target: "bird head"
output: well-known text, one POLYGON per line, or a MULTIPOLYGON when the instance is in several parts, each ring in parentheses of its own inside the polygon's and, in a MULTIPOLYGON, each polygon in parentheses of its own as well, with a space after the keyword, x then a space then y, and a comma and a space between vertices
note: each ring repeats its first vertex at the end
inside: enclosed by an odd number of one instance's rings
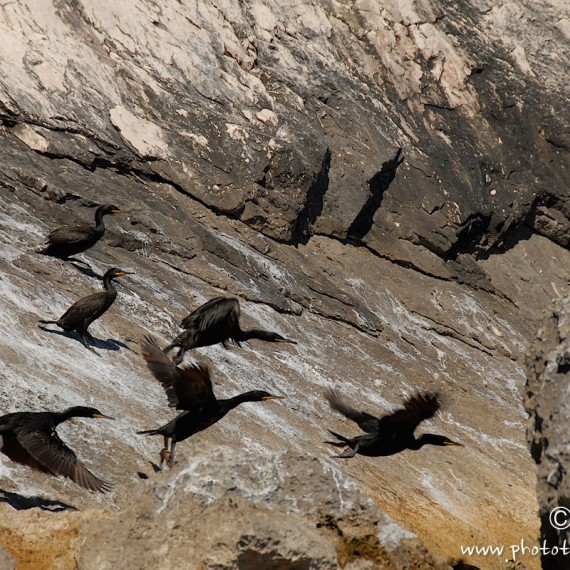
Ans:
POLYGON ((447 437, 442 435, 430 434, 422 434, 419 439, 423 445, 430 444, 428 445, 443 446, 459 446, 463 447, 464 445, 460 443, 452 441, 447 437))
POLYGON ((102 215, 112 215, 121 214, 122 212, 119 208, 115 206, 110 204, 107 204, 100 207, 99 210, 102 215))
POLYGON ((268 334, 268 339, 269 341, 282 343, 297 344, 297 342, 295 341, 290 340, 283 337, 280 334, 272 332, 268 334))
POLYGON ((80 417, 102 419, 115 419, 103 414, 95 408, 91 407, 81 406, 76 406, 67 410, 68 417, 80 417))
POLYGON ((277 399, 285 399, 282 397, 273 395, 265 391, 260 390, 256 390, 248 393, 250 401, 265 401, 277 399))
POLYGON ((104 277, 113 279, 119 277, 130 274, 135 274, 132 272, 125 271, 117 268, 112 268, 108 269, 105 274, 104 277))

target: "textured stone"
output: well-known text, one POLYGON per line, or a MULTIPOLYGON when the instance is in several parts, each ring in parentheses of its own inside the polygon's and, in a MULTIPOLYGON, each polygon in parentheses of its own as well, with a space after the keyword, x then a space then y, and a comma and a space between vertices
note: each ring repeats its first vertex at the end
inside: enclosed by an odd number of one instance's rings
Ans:
MULTIPOLYGON (((63 435, 92 470, 115 485, 112 495, 94 496, 67 482, 0 460, 0 487, 18 497, 3 507, 2 545, 21 537, 12 555, 21 564, 30 546, 35 558, 74 563, 74 525, 46 558, 50 544, 33 538, 76 516, 71 512, 48 513, 37 534, 30 533, 21 505, 34 514, 48 495, 98 518, 101 506, 128 510, 139 495, 142 477, 151 475, 161 442, 134 434, 172 418, 162 392, 145 367, 138 344, 143 335, 153 333, 164 346, 178 332, 180 319, 206 299, 223 294, 241 298, 244 326, 268 327, 298 341, 296 346, 276 347, 254 341, 241 349, 205 348, 190 355, 212 366, 216 394, 223 398, 258 386, 288 396, 284 402, 243 406, 212 428, 179 446, 178 459, 184 465, 200 445, 232 444, 265 457, 288 449, 332 462, 398 524, 419 536, 426 548, 440 557, 461 558, 460 545, 535 543, 538 535, 533 464, 526 448, 523 355, 542 307, 564 292, 570 278, 567 79, 569 6, 565 0, 447 2, 444 7, 432 0, 375 2, 226 0, 217 2, 45 3, 25 0, 4 4, 0 21, 0 264, 1 411, 52 409, 90 402, 118 420, 103 426, 77 421, 63 435), (421 428, 451 435, 466 447, 405 452, 394 457, 334 461, 324 441, 328 428, 353 436, 356 427, 330 411, 321 391, 333 386, 360 408, 379 415, 393 410, 415 389, 440 391, 444 402, 441 412, 421 428), (117 304, 92 327, 100 357, 85 350, 75 339, 37 330, 37 319, 58 317, 78 297, 101 287, 95 277, 113 265, 136 272, 120 283, 117 304), (127 214, 108 220, 106 237, 84 256, 93 272, 34 254, 50 230, 63 223, 92 220, 96 205, 116 202, 127 214)), ((474 556, 464 563, 503 570, 504 561, 474 556)), ((269 509, 237 500, 261 526, 269 509)), ((311 547, 316 559, 326 560, 329 551, 317 540, 311 547)), ((540 560, 528 555, 520 564, 537 569, 540 560)), ((282 531, 295 533, 297 519, 282 531)), ((281 557, 293 555, 281 542, 281 557)))
MULTIPOLYGON (((541 523, 541 538, 549 548, 562 548, 570 539, 568 529, 557 528, 550 518, 552 512, 556 509, 562 509, 557 519, 563 528, 568 517, 570 501, 570 480, 567 474, 570 467, 570 454, 568 450, 568 427, 570 420, 570 398, 568 394, 568 382, 570 375, 570 297, 564 297, 554 303, 544 315, 535 339, 529 350, 527 360, 528 376, 525 406, 529 413, 528 438, 531 454, 538 466, 537 481, 537 493, 541 523)), ((542 555, 542 567, 547 570, 564 570, 570 568, 570 558, 561 552, 557 555, 542 555)))
MULTIPOLYGON (((228 0, 217 7, 141 4, 136 11, 121 8, 105 9, 91 0, 56 15, 26 9, 26 3, 8 7, 2 49, 6 55, 1 97, 8 128, 38 152, 58 154, 93 165, 103 162, 147 170, 174 183, 215 210, 237 217, 277 240, 299 243, 315 232, 346 238, 364 209, 390 237, 412 241, 410 249, 390 250, 402 262, 411 262, 416 248, 426 246, 444 259, 500 245, 506 233, 532 215, 539 191, 543 200, 565 200, 568 167, 566 154, 568 118, 564 105, 567 46, 561 39, 569 13, 564 2, 552 2, 538 13, 533 2, 509 3, 451 3, 444 12, 431 1, 390 3, 381 8, 367 1, 349 5, 328 0, 311 5, 297 0, 288 7, 256 1, 239 3, 228 0), (402 147, 407 167, 397 177, 409 178, 379 199, 372 182, 397 149, 402 147), (27 13, 34 13, 43 32, 40 40, 26 35, 27 13), (423 210, 427 186, 438 202, 454 204, 452 209, 423 210), (382 221, 393 214, 414 232, 406 232, 382 221), (57 144, 62 132, 83 142, 73 145, 57 144), (474 226, 468 222, 481 214, 484 222, 474 226), (120 24, 128 16, 129 32, 120 24), (89 143, 98 151, 85 154, 89 143), (82 41, 91 32, 95 41, 82 41), (82 61, 89 73, 73 62, 82 61)), ((370 237, 365 243, 382 254, 384 242, 370 237)))
POLYGON ((0 548, 0 567, 4 570, 15 570, 16 567, 13 558, 2 548, 0 548))
POLYGON ((570 245, 570 222, 568 218, 567 212, 563 212, 555 209, 541 206, 537 208, 533 222, 533 228, 539 233, 545 236, 564 247, 568 248, 570 245))
POLYGON ((112 515, 84 524, 77 567, 86 570, 120 568, 130 566, 141 568, 172 568, 243 569, 264 568, 278 570, 288 568, 319 570, 338 568, 407 568, 412 561, 415 568, 449 568, 444 562, 433 559, 425 550, 414 534, 403 529, 381 511, 338 471, 316 458, 289 452, 260 457, 234 448, 220 447, 196 452, 187 464, 156 478, 132 507, 119 515, 112 515))

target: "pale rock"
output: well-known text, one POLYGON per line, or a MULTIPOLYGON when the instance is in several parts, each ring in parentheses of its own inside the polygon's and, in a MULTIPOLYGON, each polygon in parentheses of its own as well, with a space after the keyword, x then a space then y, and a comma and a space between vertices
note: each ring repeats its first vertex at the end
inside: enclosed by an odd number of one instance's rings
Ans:
POLYGON ((110 109, 109 114, 111 120, 113 124, 119 131, 127 143, 143 158, 166 158, 169 156, 168 149, 168 145, 164 139, 163 130, 157 125, 132 113, 124 107, 118 106, 110 109))

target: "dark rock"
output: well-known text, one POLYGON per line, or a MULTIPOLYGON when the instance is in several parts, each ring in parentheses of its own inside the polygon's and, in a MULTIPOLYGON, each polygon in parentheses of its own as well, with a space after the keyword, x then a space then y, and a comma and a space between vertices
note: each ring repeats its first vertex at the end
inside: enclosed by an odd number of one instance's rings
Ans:
POLYGON ((564 247, 568 248, 570 245, 570 221, 567 214, 555 209, 542 206, 538 206, 534 215, 533 227, 537 232, 564 247))

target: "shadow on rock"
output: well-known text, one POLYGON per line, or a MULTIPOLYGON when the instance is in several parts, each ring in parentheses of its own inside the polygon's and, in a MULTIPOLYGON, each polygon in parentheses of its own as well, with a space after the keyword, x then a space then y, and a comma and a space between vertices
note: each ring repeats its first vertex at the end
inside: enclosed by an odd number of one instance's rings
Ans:
POLYGON ((70 258, 68 259, 73 267, 74 267, 80 272, 86 276, 92 278, 96 279, 100 281, 103 279, 103 276, 95 272, 88 263, 82 260, 74 258, 70 258))
POLYGON ((57 500, 46 499, 41 497, 29 497, 15 493, 0 489, 0 502, 6 502, 12 507, 17 510, 26 510, 34 508, 38 508, 42 510, 57 512, 68 510, 77 511, 78 509, 73 506, 57 500))
POLYGON ((109 338, 106 340, 96 338, 89 334, 87 334, 84 339, 79 333, 72 331, 63 331, 50 329, 42 325, 38 325, 40 329, 48 333, 60 335, 66 337, 75 339, 88 349, 96 354, 94 348, 103 350, 116 351, 120 350, 122 348, 134 352, 128 345, 115 339, 109 338))

